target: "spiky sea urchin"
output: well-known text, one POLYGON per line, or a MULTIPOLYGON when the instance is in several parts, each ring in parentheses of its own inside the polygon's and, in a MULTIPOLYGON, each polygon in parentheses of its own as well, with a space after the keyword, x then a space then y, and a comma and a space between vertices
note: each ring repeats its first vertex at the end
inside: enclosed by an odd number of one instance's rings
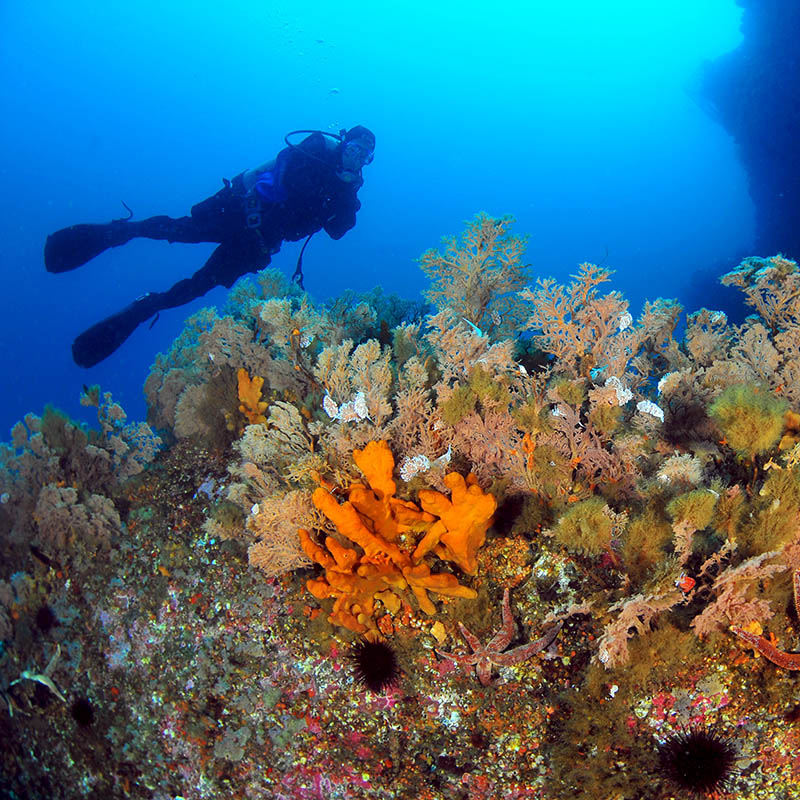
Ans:
POLYGON ((399 667, 395 651, 388 643, 381 641, 360 640, 351 647, 350 657, 354 666, 355 679, 372 691, 378 693, 390 688, 396 684, 400 674, 399 667))
POLYGON ((726 790, 737 773, 735 765, 737 757, 737 750, 732 740, 704 727, 691 727, 674 734, 659 745, 659 756, 662 773, 675 787, 690 792, 692 796, 698 798, 707 797, 726 790))
POLYGON ((95 718, 94 709, 90 700, 84 697, 80 697, 73 702, 70 709, 71 714, 74 720, 82 727, 88 727, 92 725, 95 718))

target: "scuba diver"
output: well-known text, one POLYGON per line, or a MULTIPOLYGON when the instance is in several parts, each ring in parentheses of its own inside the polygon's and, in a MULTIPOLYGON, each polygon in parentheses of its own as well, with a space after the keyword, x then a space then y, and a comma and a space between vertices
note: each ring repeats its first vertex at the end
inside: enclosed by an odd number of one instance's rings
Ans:
POLYGON ((224 189, 192 207, 190 215, 175 219, 164 215, 133 222, 130 216, 104 224, 79 224, 57 231, 46 238, 44 257, 47 272, 58 273, 75 269, 106 250, 139 237, 185 243, 214 242, 219 244, 204 265, 188 279, 182 279, 165 292, 147 292, 122 310, 88 328, 72 344, 73 357, 78 366, 91 367, 108 357, 133 333, 137 326, 162 310, 182 305, 221 285, 229 289, 240 276, 266 268, 284 241, 297 241, 306 237, 293 278, 303 289, 302 256, 311 235, 323 228, 336 241, 354 226, 361 204, 356 195, 363 182, 361 168, 372 161, 375 144, 374 133, 360 125, 335 135, 321 131, 295 130, 285 136, 286 145, 273 160, 224 182, 224 189), (310 134, 295 145, 288 140, 295 134, 310 134))

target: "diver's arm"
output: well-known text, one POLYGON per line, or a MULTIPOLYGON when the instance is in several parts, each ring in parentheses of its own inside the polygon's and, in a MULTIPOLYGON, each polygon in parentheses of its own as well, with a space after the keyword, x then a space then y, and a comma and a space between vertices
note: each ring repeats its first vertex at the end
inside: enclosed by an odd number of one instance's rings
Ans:
POLYGON ((355 226, 356 220, 356 212, 360 209, 361 204, 357 197, 353 194, 342 199, 335 211, 326 221, 323 226, 325 230, 332 239, 337 240, 341 238, 344 234, 355 226))

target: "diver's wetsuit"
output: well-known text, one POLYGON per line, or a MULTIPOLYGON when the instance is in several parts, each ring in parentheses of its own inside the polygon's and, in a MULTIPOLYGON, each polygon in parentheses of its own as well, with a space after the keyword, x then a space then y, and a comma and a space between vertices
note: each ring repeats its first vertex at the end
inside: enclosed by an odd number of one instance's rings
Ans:
POLYGON ((62 272, 76 268, 107 249, 140 237, 184 243, 215 242, 220 243, 201 269, 164 292, 146 294, 122 311, 98 323, 80 335, 73 344, 73 357, 80 366, 93 366, 116 350, 140 324, 161 310, 182 305, 220 285, 230 288, 240 276, 265 268, 284 241, 297 241, 323 228, 333 239, 339 239, 354 226, 360 203, 356 194, 362 183, 360 174, 348 183, 340 177, 341 161, 340 148, 320 133, 313 133, 297 145, 283 149, 273 162, 237 176, 216 194, 192 207, 190 215, 176 219, 163 215, 139 221, 115 221, 106 225, 77 225, 49 235, 45 248, 45 263, 49 272, 62 272))

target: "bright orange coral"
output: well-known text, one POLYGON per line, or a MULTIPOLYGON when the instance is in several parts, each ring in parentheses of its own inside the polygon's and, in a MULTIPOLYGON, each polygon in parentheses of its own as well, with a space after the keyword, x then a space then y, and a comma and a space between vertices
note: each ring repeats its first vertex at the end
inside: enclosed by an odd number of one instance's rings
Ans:
POLYGON ((241 403, 239 410, 247 419, 249 424, 266 423, 264 412, 269 404, 261 400, 264 378, 256 376, 251 379, 246 369, 240 368, 237 373, 238 387, 238 396, 241 403))
POLYGON ((414 503, 395 498, 396 485, 392 478, 394 459, 388 444, 384 441, 372 441, 362 450, 354 450, 353 459, 366 478, 368 485, 354 484, 349 488, 348 499, 361 515, 372 521, 372 529, 387 541, 394 542, 402 533, 412 530, 423 530, 436 519, 432 515, 420 510, 414 503))
POLYGON ((314 561, 327 569, 323 579, 312 579, 307 582, 307 588, 316 599, 334 598, 334 606, 328 621, 362 634, 374 625, 374 599, 377 594, 387 591, 403 590, 407 583, 394 565, 363 563, 357 551, 344 546, 332 537, 326 537, 326 546, 322 547, 314 543, 308 531, 301 529, 299 533, 302 550, 314 561))
POLYGON ((477 597, 477 591, 459 584, 455 576, 449 573, 432 574, 428 565, 421 563, 414 566, 404 567, 403 576, 408 583, 422 610, 427 614, 431 615, 435 613, 435 609, 427 594, 428 590, 439 594, 470 599, 477 597))
POLYGON ((451 492, 451 499, 435 490, 423 490, 419 492, 420 504, 424 510, 439 517, 438 521, 433 524, 414 552, 414 559, 418 560, 433 549, 443 559, 453 561, 467 574, 474 575, 477 569, 477 552, 484 542, 487 530, 491 526, 497 505, 495 497, 483 491, 472 474, 468 475, 466 480, 459 473, 449 473, 444 480, 451 492))
POLYGON ((348 499, 341 504, 328 489, 321 486, 313 493, 312 501, 334 524, 339 534, 359 549, 355 549, 328 535, 323 546, 317 544, 307 530, 300 530, 301 546, 307 556, 326 570, 323 578, 308 580, 307 588, 318 599, 335 598, 329 621, 360 633, 376 628, 374 601, 379 596, 387 609, 401 607, 400 592, 410 589, 424 613, 433 614, 436 610, 427 592, 472 599, 478 596, 474 590, 459 583, 456 576, 448 573, 434 573, 422 559, 434 546, 440 556, 468 566, 475 562, 477 549, 482 543, 496 505, 493 496, 482 492, 471 476, 466 480, 455 472, 445 478, 452 493, 452 501, 435 491, 431 502, 446 515, 448 522, 408 501, 393 497, 396 486, 392 478, 394 459, 386 442, 370 442, 364 449, 355 451, 353 458, 367 479, 367 484, 356 483, 348 489, 348 499), (403 546, 412 533, 431 530, 441 525, 432 545, 422 551, 403 546))
POLYGON ((373 558, 385 556, 400 568, 410 564, 410 558, 393 543, 388 541, 378 534, 373 533, 365 523, 370 517, 363 517, 351 502, 347 501, 341 504, 325 489, 319 486, 312 495, 312 503, 331 520, 342 535, 361 547, 368 558, 373 558))
POLYGON ((379 498, 390 497, 394 495, 396 490, 396 485, 392 478, 392 474, 394 466, 394 457, 386 441, 370 441, 363 450, 356 449, 353 453, 353 460, 364 475, 370 487, 379 498))

